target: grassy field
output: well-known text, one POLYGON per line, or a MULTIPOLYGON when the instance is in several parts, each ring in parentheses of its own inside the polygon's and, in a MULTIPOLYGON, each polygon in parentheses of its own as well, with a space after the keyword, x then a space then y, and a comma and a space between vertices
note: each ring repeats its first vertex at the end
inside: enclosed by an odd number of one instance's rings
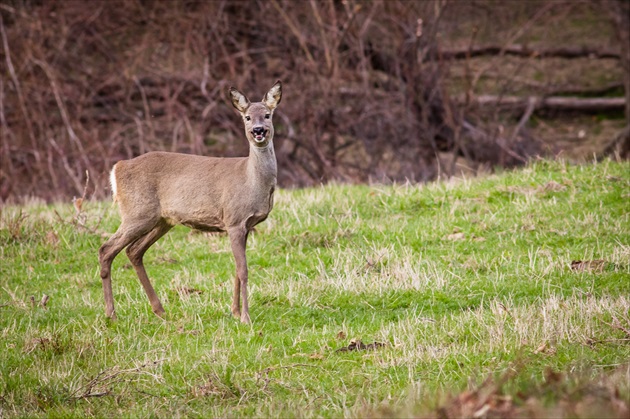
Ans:
POLYGON ((3 207, 0 216, 0 416, 183 416, 218 417, 513 416, 625 417, 630 399, 630 164, 607 161, 589 165, 541 161, 521 170, 478 178, 419 185, 369 186, 330 185, 318 188, 277 192, 275 210, 249 239, 251 327, 235 321, 230 314, 233 262, 226 235, 197 233, 176 227, 147 253, 145 265, 168 314, 165 321, 155 316, 124 253, 117 258, 112 270, 118 321, 106 320, 96 254, 99 246, 119 225, 118 211, 108 203, 85 201, 78 216, 72 204, 3 207))

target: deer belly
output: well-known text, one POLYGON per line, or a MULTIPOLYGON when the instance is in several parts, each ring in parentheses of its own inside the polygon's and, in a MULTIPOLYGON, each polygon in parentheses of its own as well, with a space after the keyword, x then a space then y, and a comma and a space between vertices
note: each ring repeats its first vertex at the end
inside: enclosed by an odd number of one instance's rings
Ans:
POLYGON ((210 214, 206 212, 198 212, 200 213, 192 212, 185 213, 179 212, 168 212, 164 214, 164 218, 172 225, 180 224, 191 228, 203 231, 225 231, 225 225, 222 217, 218 214, 210 214))

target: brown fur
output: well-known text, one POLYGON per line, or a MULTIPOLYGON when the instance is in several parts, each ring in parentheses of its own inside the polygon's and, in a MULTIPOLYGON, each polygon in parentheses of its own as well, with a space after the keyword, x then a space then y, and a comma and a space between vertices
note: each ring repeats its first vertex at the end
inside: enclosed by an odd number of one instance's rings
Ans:
POLYGON ((239 158, 220 158, 163 152, 151 152, 130 160, 122 161, 114 165, 111 178, 114 201, 118 203, 122 221, 118 231, 98 250, 107 316, 115 319, 115 314, 111 281, 111 262, 124 247, 155 312, 161 316, 164 310, 147 276, 142 259, 146 250, 175 225, 180 224, 206 231, 228 231, 236 264, 236 274, 232 307, 233 315, 246 323, 250 322, 247 295, 247 281, 246 242, 249 231, 257 224, 266 219, 273 206, 273 194, 276 186, 277 168, 272 139, 274 134, 272 120, 273 112, 281 99, 281 84, 278 80, 260 102, 252 103, 238 90, 231 88, 229 92, 234 107, 241 113, 250 147, 249 157, 239 158), (265 132, 264 136, 256 138, 255 132, 265 132))

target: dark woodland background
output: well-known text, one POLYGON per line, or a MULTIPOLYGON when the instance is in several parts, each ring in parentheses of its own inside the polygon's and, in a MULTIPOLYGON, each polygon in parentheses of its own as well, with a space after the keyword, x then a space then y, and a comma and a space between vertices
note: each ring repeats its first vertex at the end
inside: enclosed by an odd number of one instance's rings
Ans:
POLYGON ((227 99, 227 89, 233 85, 257 101, 278 78, 284 82, 284 97, 275 117, 279 180, 282 187, 300 187, 333 181, 361 182, 424 181, 499 167, 514 167, 539 156, 563 156, 573 159, 592 159, 608 155, 624 158, 629 156, 630 1, 498 1, 300 0, 202 1, 65 1, 7 0, 0 2, 1 55, 0 60, 0 203, 18 203, 35 196, 50 202, 83 195, 100 199, 109 195, 108 171, 115 162, 156 149, 217 156, 247 155, 242 123, 227 99))

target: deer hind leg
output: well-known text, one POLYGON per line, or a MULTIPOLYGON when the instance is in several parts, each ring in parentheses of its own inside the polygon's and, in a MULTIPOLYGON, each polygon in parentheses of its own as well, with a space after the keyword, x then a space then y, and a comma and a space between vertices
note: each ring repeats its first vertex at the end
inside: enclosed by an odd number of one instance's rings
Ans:
POLYGON ((111 281, 111 266, 113 261, 120 251, 153 228, 151 224, 141 223, 127 223, 123 222, 118 229, 99 249, 99 261, 101 270, 100 274, 102 279, 103 290, 106 309, 106 316, 112 319, 116 319, 111 281))
POLYGON ((158 240, 170 230, 173 226, 162 220, 151 230, 143 236, 137 239, 126 248, 126 252, 129 259, 134 268, 139 279, 150 302, 153 312, 158 316, 162 317, 165 311, 147 275, 143 262, 143 257, 146 251, 158 240))
POLYGON ((241 315, 240 306, 240 281, 237 273, 234 277, 233 294, 233 301, 231 307, 231 311, 234 318, 240 319, 241 315))
POLYGON ((231 308, 233 316, 240 319, 242 323, 250 323, 250 319, 248 307, 248 297, 247 293, 248 273, 246 254, 246 244, 248 233, 247 229, 232 229, 228 231, 236 266, 236 276, 234 282, 234 290, 232 307, 231 308), (242 300, 242 311, 241 308, 240 300, 242 300))

